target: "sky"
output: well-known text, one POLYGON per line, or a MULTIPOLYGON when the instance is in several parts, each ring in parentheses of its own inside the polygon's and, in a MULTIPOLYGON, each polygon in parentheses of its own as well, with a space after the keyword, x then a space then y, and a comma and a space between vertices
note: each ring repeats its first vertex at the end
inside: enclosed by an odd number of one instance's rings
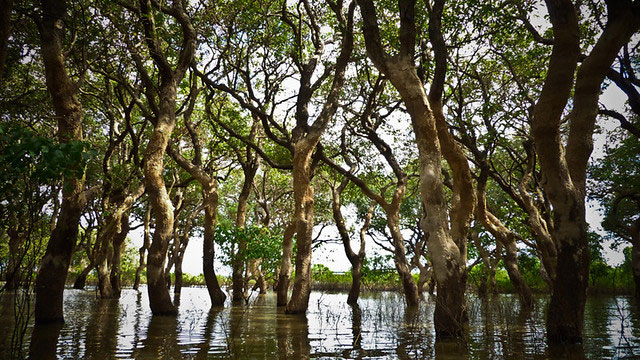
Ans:
MULTIPOLYGON (((313 264, 322 263, 333 271, 343 272, 350 269, 350 264, 344 253, 342 245, 338 243, 330 243, 313 252, 313 264)), ((202 253, 203 241, 201 236, 195 236, 190 239, 185 255, 183 266, 183 272, 191 274, 202 274, 202 253)), ((603 157, 607 138, 606 134, 620 126, 615 120, 599 118, 598 123, 604 131, 594 136, 594 150, 591 157, 591 162, 595 162, 603 157)), ((616 109, 622 112, 625 106, 626 95, 614 86, 610 86, 601 97, 601 103, 609 109, 616 109)), ((597 202, 589 201, 587 205, 587 221, 593 230, 603 235, 605 234, 600 225, 602 221, 602 212, 597 202)), ((621 247, 618 251, 610 249, 610 242, 606 242, 603 247, 605 257, 610 265, 619 265, 624 259, 621 247)), ((142 246, 143 228, 138 228, 130 233, 129 237, 132 241, 133 246, 138 247, 142 246)), ((216 261, 216 272, 221 275, 230 276, 231 270, 216 261)), ((337 232, 334 227, 323 230, 322 238, 338 238, 337 232)), ((367 254, 372 254, 377 250, 383 252, 368 238, 367 243, 367 254)), ((358 241, 351 244, 356 250, 359 246, 358 241)), ((353 223, 347 216, 347 226, 353 223)))

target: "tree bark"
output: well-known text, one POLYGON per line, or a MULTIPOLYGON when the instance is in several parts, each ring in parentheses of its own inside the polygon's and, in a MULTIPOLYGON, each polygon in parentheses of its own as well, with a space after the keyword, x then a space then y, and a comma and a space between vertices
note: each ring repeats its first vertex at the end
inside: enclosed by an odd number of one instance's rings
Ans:
POLYGON ((351 264, 352 282, 347 299, 347 304, 353 305, 357 303, 360 294, 361 282, 361 276, 362 264, 366 254, 366 247, 365 237, 367 229, 370 225, 372 214, 375 208, 376 203, 372 201, 369 207, 363 226, 360 231, 360 248, 357 254, 353 251, 351 244, 351 240, 342 214, 341 207, 342 206, 341 195, 350 181, 346 178, 337 187, 332 185, 332 212, 335 223, 342 241, 346 256, 351 264))
POLYGON ((582 341, 582 329, 588 281, 589 257, 588 233, 585 215, 585 187, 587 163, 592 151, 592 138, 602 83, 618 52, 640 26, 640 19, 632 1, 607 2, 607 26, 589 54, 578 69, 573 98, 573 107, 569 117, 569 132, 565 151, 560 128, 564 111, 574 86, 574 75, 580 52, 577 10, 570 1, 549 1, 547 5, 554 32, 554 45, 545 82, 539 98, 534 107, 532 129, 536 150, 539 156, 544 187, 553 206, 554 226, 553 236, 558 252, 557 273, 553 283, 553 291, 547 316, 547 338, 550 343, 576 343, 582 341))
POLYGON ((221 289, 216 276, 214 266, 214 260, 215 254, 214 249, 215 229, 217 218, 218 196, 215 179, 211 179, 211 182, 203 184, 203 199, 205 206, 205 219, 203 243, 203 271, 212 306, 223 306, 227 297, 221 289))
POLYGON ((150 228, 151 208, 149 205, 145 214, 144 227, 143 244, 139 250, 139 265, 136 271, 133 287, 134 290, 138 290, 141 280, 141 276, 142 272, 146 266, 145 261, 146 257, 145 254, 150 245, 150 228))
POLYGON ((112 267, 110 275, 110 279, 114 298, 120 298, 122 288, 121 281, 121 266, 122 252, 124 251, 126 244, 125 242, 130 229, 129 216, 128 212, 121 217, 120 228, 114 239, 113 246, 113 252, 111 264, 112 267))
MULTIPOLYGON (((241 228, 245 228, 246 222, 247 205, 254 179, 258 169, 257 157, 252 157, 251 147, 247 147, 247 156, 249 161, 243 164, 244 179, 242 188, 238 198, 238 206, 236 216, 236 227, 241 228)), ((246 256, 247 244, 242 237, 238 242, 238 249, 234 261, 232 271, 232 302, 237 303, 243 301, 246 285, 244 273, 246 262, 246 256)), ((260 122, 254 121, 250 136, 253 138, 257 132, 257 126, 260 122)))
MULTIPOLYGON (((79 223, 83 205, 81 194, 85 178, 65 177, 64 181, 62 202, 56 226, 48 243, 45 254, 41 260, 35 286, 36 291, 35 314, 35 323, 63 322, 63 292, 73 249, 77 239, 79 223)), ((64 20, 67 10, 66 1, 42 0, 42 19, 39 25, 42 59, 45 66, 45 73, 47 88, 52 98, 58 126, 58 140, 63 143, 82 139, 82 106, 77 97, 77 85, 71 81, 65 68, 62 47, 64 36, 64 20)))
POLYGON ((291 265, 291 261, 293 257, 293 238, 296 230, 295 221, 292 221, 286 228, 283 237, 283 252, 279 272, 276 293, 277 291, 277 306, 286 306, 288 301, 288 294, 292 269, 291 265))
POLYGON ((159 117, 146 151, 144 168, 145 182, 149 191, 150 200, 155 220, 155 229, 148 252, 147 273, 147 283, 151 310, 154 315, 176 315, 177 311, 172 302, 165 282, 164 263, 167 253, 169 242, 173 234, 173 206, 166 189, 162 173, 164 166, 163 158, 171 134, 175 124, 175 106, 176 88, 170 88, 160 97, 167 100, 160 103, 165 110, 159 117))
POLYGON ((74 282, 73 288, 78 290, 82 290, 85 288, 86 284, 86 280, 89 274, 95 267, 95 264, 92 260, 89 265, 82 270, 76 278, 74 282))
POLYGON ((511 282, 519 296, 522 308, 530 308, 533 304, 531 291, 526 283, 519 270, 518 265, 516 235, 510 230, 496 217, 492 213, 488 211, 486 203, 486 184, 488 175, 486 168, 482 169, 478 179, 477 192, 477 197, 476 216, 479 221, 494 237, 505 249, 504 265, 509 276, 511 282))
POLYGON ((420 297, 417 285, 411 273, 411 268, 406 257, 406 251, 403 237, 400 231, 399 224, 399 206, 392 212, 387 211, 387 225, 390 231, 393 240, 394 258, 394 263, 402 283, 406 301, 408 306, 417 306, 419 302, 420 297))
POLYGON ((295 268, 296 270, 291 298, 287 304, 286 313, 293 314, 306 312, 311 289, 311 256, 314 208, 314 190, 310 183, 311 179, 310 165, 312 152, 315 147, 308 146, 308 142, 305 138, 295 145, 293 169, 293 176, 295 209, 294 218, 296 229, 296 235, 297 251, 295 259, 295 268))
MULTIPOLYGON (((448 212, 441 174, 441 143, 448 139, 439 139, 434 115, 420 79, 417 74, 413 60, 415 49, 415 1, 409 0, 399 1, 400 13, 400 52, 392 57, 384 51, 377 22, 376 10, 372 0, 359 1, 363 22, 363 29, 368 56, 380 72, 386 75, 399 93, 411 118, 418 148, 420 176, 420 187, 423 206, 427 213, 420 223, 427 239, 427 245, 431 258, 438 289, 434 318, 434 322, 437 338, 462 336, 465 310, 464 292, 466 284, 466 238, 459 237, 467 224, 452 224, 452 230, 458 229, 457 234, 453 234, 449 231, 448 212)), ((466 219, 467 215, 463 211, 465 204, 460 204, 459 212, 455 218, 466 219)), ((451 163, 452 168, 461 164, 451 163)))

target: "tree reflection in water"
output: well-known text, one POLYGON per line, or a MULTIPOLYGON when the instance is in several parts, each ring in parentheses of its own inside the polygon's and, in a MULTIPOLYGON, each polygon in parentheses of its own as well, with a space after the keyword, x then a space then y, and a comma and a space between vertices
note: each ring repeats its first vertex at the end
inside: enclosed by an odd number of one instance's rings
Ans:
MULTIPOLYGON (((152 317, 148 309, 146 292, 124 291, 121 300, 99 300, 89 291, 70 291, 65 296, 66 324, 37 325, 26 335, 31 344, 26 347, 31 359, 77 358, 82 359, 128 358, 143 359, 289 359, 330 358, 367 359, 373 358, 398 359, 429 358, 450 359, 532 358, 539 359, 564 357, 581 358, 609 358, 616 356, 631 358, 640 354, 638 335, 640 331, 640 318, 636 304, 626 297, 589 297, 585 314, 585 341, 583 346, 563 347, 548 347, 544 335, 544 314, 548 297, 537 297, 535 306, 527 312, 520 312, 517 297, 505 295, 484 302, 471 295, 467 300, 469 321, 465 341, 436 341, 432 321, 433 303, 427 299, 416 308, 407 308, 400 293, 363 294, 358 305, 350 306, 345 303, 343 294, 313 293, 306 316, 286 315, 277 306, 274 294, 252 298, 248 305, 230 306, 210 310, 206 289, 184 288, 181 298, 178 317, 152 317)), ((0 328, 10 330, 12 316, 3 312, 0 316, 0 328)), ((0 346, 0 359, 9 357, 5 349, 0 346)))

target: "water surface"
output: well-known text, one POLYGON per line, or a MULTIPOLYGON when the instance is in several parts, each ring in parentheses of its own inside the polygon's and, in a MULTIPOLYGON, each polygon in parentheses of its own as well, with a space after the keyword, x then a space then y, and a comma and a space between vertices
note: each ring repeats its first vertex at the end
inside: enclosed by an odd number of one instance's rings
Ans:
MULTIPOLYGON (((184 288, 179 300, 179 315, 175 317, 151 317, 146 290, 124 290, 120 300, 99 300, 94 291, 65 290, 65 321, 64 326, 28 326, 25 337, 24 351, 36 359, 331 359, 339 358, 350 359, 471 359, 640 358, 640 313, 631 298, 622 296, 589 297, 585 313, 585 344, 567 348, 547 346, 544 336, 544 313, 549 297, 539 296, 531 312, 520 312, 517 299, 510 295, 501 295, 483 302, 471 294, 468 298, 469 325, 463 341, 436 342, 432 321, 434 302, 428 298, 416 309, 407 309, 401 295, 393 292, 363 293, 358 308, 346 305, 347 294, 312 292, 307 316, 287 315, 277 308, 274 294, 250 297, 249 304, 210 310, 207 290, 203 288, 184 288)), ((9 358, 14 319, 12 312, 12 295, 5 294, 0 300, 0 358, 9 358)))

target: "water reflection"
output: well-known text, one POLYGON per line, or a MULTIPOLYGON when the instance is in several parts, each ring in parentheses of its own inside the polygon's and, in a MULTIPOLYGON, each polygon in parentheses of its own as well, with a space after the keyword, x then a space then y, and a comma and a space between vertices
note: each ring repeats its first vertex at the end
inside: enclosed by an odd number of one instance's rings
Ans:
MULTIPOLYGON (((181 304, 178 317, 151 317, 146 291, 124 290, 121 300, 100 300, 90 291, 66 291, 65 296, 65 312, 67 322, 63 325, 40 325, 28 328, 29 343, 24 348, 32 359, 76 358, 89 359, 119 358, 128 359, 298 359, 321 358, 370 359, 397 359, 434 358, 440 359, 547 358, 610 358, 614 356, 631 358, 640 356, 640 315, 636 303, 627 297, 589 297, 585 314, 585 345, 572 347, 549 347, 544 338, 544 313, 548 298, 538 297, 533 308, 527 311, 520 311, 516 297, 506 295, 482 301, 473 296, 468 297, 469 322, 464 341, 436 341, 432 323, 434 303, 428 298, 419 307, 407 309, 401 295, 393 293, 363 294, 358 305, 350 306, 344 302, 344 294, 313 293, 306 316, 288 315, 276 307, 275 295, 255 296, 245 305, 210 309, 206 289, 184 288, 181 297, 173 300, 181 304)), ((7 310, 8 299, 3 296, 0 314, 1 330, 10 335, 12 312, 7 310)), ((0 347, 0 358, 8 358, 10 353, 6 347, 0 347)))

